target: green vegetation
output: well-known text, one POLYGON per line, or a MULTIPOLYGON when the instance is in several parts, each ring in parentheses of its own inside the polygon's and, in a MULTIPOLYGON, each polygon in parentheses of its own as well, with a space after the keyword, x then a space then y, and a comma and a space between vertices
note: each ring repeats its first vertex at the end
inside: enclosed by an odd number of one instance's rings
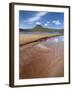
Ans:
POLYGON ((35 26, 33 29, 20 29, 20 32, 47 32, 54 33, 54 32, 63 34, 64 33, 64 29, 54 29, 44 28, 40 25, 35 26))

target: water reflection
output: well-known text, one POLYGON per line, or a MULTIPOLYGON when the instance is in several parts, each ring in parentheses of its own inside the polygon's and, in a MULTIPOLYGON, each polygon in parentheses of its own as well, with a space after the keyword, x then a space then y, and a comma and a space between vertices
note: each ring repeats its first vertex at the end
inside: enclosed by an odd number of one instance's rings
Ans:
POLYGON ((54 37, 46 40, 46 42, 48 42, 50 44, 59 43, 60 42, 64 42, 64 36, 57 36, 59 37, 54 37))

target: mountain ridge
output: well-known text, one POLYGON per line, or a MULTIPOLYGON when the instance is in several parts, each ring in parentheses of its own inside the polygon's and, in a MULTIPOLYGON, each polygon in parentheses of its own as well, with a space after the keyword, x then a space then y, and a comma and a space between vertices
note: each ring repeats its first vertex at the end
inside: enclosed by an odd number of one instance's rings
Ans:
POLYGON ((64 33, 64 29, 54 29, 42 27, 41 25, 36 25, 34 28, 30 29, 20 29, 20 32, 57 32, 64 33))

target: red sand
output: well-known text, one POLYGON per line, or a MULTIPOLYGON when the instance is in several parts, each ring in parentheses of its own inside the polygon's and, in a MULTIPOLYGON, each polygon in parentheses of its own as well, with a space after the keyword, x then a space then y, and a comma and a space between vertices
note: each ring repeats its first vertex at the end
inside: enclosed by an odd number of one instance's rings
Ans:
POLYGON ((37 78, 53 77, 63 77, 64 75, 64 44, 65 43, 61 42, 53 45, 45 45, 46 47, 39 46, 43 44, 38 44, 34 46, 30 45, 25 45, 21 47, 20 45, 20 65, 19 70, 20 68, 20 74, 19 72, 20 77, 18 78, 22 79, 37 78))

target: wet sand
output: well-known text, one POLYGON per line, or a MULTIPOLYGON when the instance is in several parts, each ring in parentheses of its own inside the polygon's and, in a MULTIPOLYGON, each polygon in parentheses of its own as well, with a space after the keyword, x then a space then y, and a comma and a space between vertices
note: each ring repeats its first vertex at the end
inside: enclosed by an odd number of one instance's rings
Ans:
POLYGON ((60 42, 52 44, 47 44, 47 41, 46 43, 44 42, 40 42, 35 44, 30 44, 22 46, 20 46, 20 60, 19 65, 20 63, 19 68, 19 72, 20 70, 19 77, 21 79, 25 79, 38 78, 57 77, 63 77, 64 75, 64 42, 60 42))
POLYGON ((24 45, 29 43, 38 41, 40 38, 40 40, 45 38, 49 38, 57 36, 61 36, 63 34, 20 34, 19 39, 20 39, 19 42, 20 45, 24 45))

